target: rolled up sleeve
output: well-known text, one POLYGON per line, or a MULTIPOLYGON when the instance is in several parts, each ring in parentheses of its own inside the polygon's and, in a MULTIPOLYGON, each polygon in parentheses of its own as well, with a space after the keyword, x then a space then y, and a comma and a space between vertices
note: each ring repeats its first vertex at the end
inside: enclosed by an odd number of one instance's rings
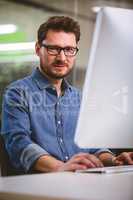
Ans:
POLYGON ((49 153, 46 151, 38 145, 34 143, 33 143, 31 144, 30 144, 26 147, 24 149, 21 154, 20 159, 21 162, 25 170, 25 171, 29 171, 29 170, 35 161, 41 156, 45 154, 45 155, 49 153))

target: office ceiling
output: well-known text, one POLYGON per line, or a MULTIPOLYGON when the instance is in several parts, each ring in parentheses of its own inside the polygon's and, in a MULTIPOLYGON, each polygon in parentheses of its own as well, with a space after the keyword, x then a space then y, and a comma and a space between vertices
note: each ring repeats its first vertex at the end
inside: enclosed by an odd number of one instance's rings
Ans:
MULTIPOLYGON (((28 42, 36 40, 36 32, 40 24, 46 20, 49 16, 56 15, 68 15, 77 19, 78 19, 82 29, 82 37, 81 50, 86 48, 87 50, 81 55, 80 53, 79 65, 85 66, 88 58, 88 52, 90 47, 93 31, 96 15, 97 14, 92 11, 92 7, 97 6, 103 7, 104 6, 109 6, 127 8, 133 9, 133 0, 0 0, 0 24, 13 24, 17 25, 18 29, 17 33, 10 35, 0 36, 0 43, 19 42, 28 42), (85 42, 88 41, 88 43, 85 42)), ((0 62, 2 61, 1 56, 5 56, 0 53, 0 62)), ((5 58, 7 62, 7 57, 5 57, 5 58)))
POLYGON ((133 0, 0 0, 0 24, 8 23, 12 23, 10 22, 14 21, 14 23, 19 24, 22 29, 24 28, 29 34, 28 39, 33 40, 31 32, 32 34, 38 28, 38 24, 43 23, 41 22, 46 20, 50 15, 68 15, 82 21, 94 20, 95 22, 96 14, 97 13, 92 12, 92 7, 97 6, 110 6, 126 8, 133 8, 133 0))
POLYGON ((35 38, 34 31, 35 33, 37 29, 39 24, 40 24, 51 15, 68 15, 77 19, 81 21, 81 24, 86 21, 90 20, 95 21, 96 15, 96 13, 92 12, 92 7, 97 6, 110 6, 128 8, 133 8, 133 0, 0 0, 0 24, 14 23, 18 25, 21 29, 26 29, 24 30, 28 33, 27 36, 27 40, 34 40, 35 38))
POLYGON ((29 8, 33 8, 41 10, 46 12, 50 12, 54 14, 62 14, 73 15, 83 19, 87 19, 89 17, 93 17, 94 14, 91 12, 91 8, 94 6, 112 6, 128 8, 133 8, 133 0, 0 0, 0 2, 9 3, 13 3, 21 5, 26 6, 29 8))

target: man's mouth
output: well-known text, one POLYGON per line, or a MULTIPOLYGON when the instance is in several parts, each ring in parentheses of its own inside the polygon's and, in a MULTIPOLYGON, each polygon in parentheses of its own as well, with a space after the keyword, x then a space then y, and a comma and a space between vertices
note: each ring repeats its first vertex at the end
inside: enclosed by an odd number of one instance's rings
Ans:
POLYGON ((65 64, 53 64, 54 67, 59 68, 63 68, 68 66, 65 64))

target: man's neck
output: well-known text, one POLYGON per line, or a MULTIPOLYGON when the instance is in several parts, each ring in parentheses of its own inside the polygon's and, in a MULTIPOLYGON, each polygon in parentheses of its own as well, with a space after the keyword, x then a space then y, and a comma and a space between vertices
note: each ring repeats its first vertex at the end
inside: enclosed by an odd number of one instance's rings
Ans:
POLYGON ((60 96, 62 92, 61 83, 62 85, 62 79, 56 80, 54 80, 50 78, 49 80, 51 83, 55 88, 58 96, 60 96))
POLYGON ((46 74, 39 68, 40 71, 43 75, 47 77, 47 78, 54 87, 56 90, 58 96, 60 96, 62 92, 61 83, 62 85, 62 79, 54 79, 50 77, 46 74))

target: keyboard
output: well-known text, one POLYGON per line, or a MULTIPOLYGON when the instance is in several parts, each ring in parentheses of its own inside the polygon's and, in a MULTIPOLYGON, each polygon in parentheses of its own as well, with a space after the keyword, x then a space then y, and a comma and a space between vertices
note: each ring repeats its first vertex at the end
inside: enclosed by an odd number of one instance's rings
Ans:
POLYGON ((78 170, 75 172, 82 173, 105 173, 109 174, 114 173, 120 173, 129 172, 133 172, 133 165, 126 165, 122 166, 115 166, 107 167, 93 168, 89 168, 85 170, 78 170))

